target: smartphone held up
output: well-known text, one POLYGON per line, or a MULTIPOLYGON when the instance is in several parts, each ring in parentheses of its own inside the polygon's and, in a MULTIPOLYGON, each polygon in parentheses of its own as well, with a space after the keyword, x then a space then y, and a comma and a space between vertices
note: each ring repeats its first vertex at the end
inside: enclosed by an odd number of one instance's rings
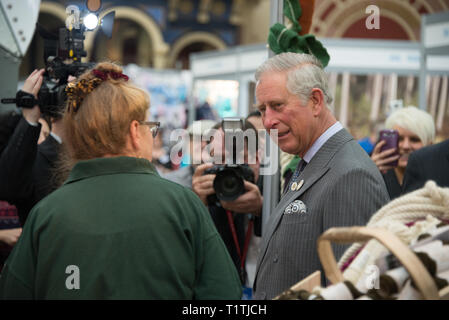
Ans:
MULTIPOLYGON (((388 129, 384 129, 379 132, 379 138, 378 143, 385 140, 385 144, 381 147, 380 152, 394 148, 396 151, 389 156, 392 157, 396 155, 399 155, 399 134, 397 130, 388 129)), ((398 164, 398 159, 396 159, 389 163, 384 164, 385 166, 389 166, 396 167, 398 164)))

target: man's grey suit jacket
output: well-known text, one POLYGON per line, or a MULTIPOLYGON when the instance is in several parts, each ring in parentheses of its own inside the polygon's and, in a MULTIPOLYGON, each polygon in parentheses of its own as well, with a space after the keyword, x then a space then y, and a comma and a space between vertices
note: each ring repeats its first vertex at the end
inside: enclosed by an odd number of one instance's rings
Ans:
MULTIPOLYGON (((346 130, 342 129, 334 135, 324 144, 307 165, 296 181, 304 180, 302 187, 296 191, 288 190, 271 214, 266 228, 263 232, 263 239, 257 265, 256 276, 254 284, 255 299, 271 299, 315 271, 320 270, 324 274, 318 257, 316 243, 318 238, 323 232, 332 227, 366 225, 371 215, 388 202, 389 198, 385 184, 380 172, 374 163, 366 153, 346 130), (298 204, 306 208, 305 212, 285 209, 296 200, 302 201, 298 204)), ((337 260, 342 255, 347 246, 334 246, 334 250, 337 260)), ((325 285, 323 276, 321 285, 325 285)))

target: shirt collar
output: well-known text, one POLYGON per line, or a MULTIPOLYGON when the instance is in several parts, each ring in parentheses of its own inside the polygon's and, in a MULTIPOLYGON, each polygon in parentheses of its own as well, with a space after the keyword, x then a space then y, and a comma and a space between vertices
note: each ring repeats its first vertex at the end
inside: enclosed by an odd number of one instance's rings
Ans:
POLYGON ((336 121, 338 122, 335 123, 330 127, 314 142, 312 146, 306 153, 303 158, 306 163, 309 163, 314 156, 325 143, 335 134, 342 129, 343 129, 343 127, 340 122, 336 121))
POLYGON ((67 184, 76 181, 96 176, 116 174, 126 173, 130 173, 153 174, 158 175, 157 171, 152 163, 146 159, 122 156, 117 157, 111 157, 90 159, 77 162, 71 171, 68 178, 64 184, 67 184))
POLYGON ((62 144, 62 140, 60 136, 59 136, 53 132, 50 132, 50 135, 60 144, 62 144))

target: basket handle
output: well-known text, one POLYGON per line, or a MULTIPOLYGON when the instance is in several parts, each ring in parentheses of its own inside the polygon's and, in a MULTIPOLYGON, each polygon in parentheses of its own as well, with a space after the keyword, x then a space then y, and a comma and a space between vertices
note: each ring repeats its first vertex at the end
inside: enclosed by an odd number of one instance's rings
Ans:
POLYGON ((427 270, 411 249, 400 240, 393 234, 386 230, 378 228, 356 227, 349 227, 345 228, 330 228, 319 237, 317 242, 318 250, 318 254, 326 276, 332 283, 336 283, 344 281, 343 275, 338 267, 337 262, 333 253, 331 245, 331 241, 335 243, 341 243, 364 242, 373 239, 377 240, 394 254, 402 264, 408 272, 425 299, 435 300, 440 298, 438 291, 434 282, 427 270))

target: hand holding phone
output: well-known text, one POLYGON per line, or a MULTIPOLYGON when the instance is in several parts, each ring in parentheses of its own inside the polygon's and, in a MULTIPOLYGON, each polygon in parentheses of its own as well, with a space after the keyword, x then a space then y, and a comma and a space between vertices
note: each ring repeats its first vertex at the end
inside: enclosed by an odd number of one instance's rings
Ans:
POLYGON ((397 130, 384 129, 379 132, 379 138, 377 143, 374 149, 371 157, 381 172, 384 173, 388 170, 393 168, 398 165, 399 153, 399 134, 397 130))

